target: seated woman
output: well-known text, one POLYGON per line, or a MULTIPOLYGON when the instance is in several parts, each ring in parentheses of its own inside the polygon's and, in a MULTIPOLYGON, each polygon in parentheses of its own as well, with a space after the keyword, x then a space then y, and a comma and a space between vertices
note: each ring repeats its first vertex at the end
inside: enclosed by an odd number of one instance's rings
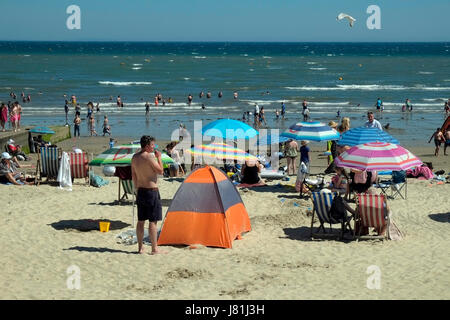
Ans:
POLYGON ((260 177, 259 174, 261 172, 262 166, 259 162, 260 161, 251 160, 250 161, 246 161, 242 166, 241 171, 241 183, 246 184, 256 184, 262 182, 263 182, 260 177))
POLYGON ((0 168, 0 183, 11 183, 15 185, 32 184, 27 182, 23 174, 16 169, 20 166, 16 160, 7 152, 3 152, 1 155, 0 168))
POLYGON ((347 187, 348 179, 349 179, 343 167, 335 167, 335 169, 336 175, 331 179, 331 183, 329 187, 330 190, 334 192, 338 192, 338 194, 345 194, 347 191, 347 187))
POLYGON ((348 184, 348 188, 347 197, 352 193, 354 192, 359 193, 365 193, 375 182, 377 178, 377 174, 376 171, 370 172, 372 171, 364 171, 353 169, 352 169, 350 174, 350 178, 351 182, 348 184))
POLYGON ((13 157, 17 157, 18 160, 24 160, 28 161, 31 159, 22 151, 21 146, 22 145, 15 144, 15 141, 11 139, 9 139, 6 145, 7 152, 13 157))
POLYGON ((174 149, 177 143, 175 142, 171 142, 166 146, 167 153, 174 161, 170 175, 173 177, 178 177, 180 173, 182 177, 185 173, 182 166, 181 165, 181 158, 178 150, 174 149))

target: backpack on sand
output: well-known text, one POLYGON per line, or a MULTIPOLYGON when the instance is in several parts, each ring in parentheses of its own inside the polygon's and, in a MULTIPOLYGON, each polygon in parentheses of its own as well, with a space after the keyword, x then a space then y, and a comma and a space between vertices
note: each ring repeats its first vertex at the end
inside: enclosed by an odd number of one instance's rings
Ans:
POLYGON ((343 198, 339 195, 336 195, 333 200, 332 205, 331 205, 329 214, 332 221, 333 219, 336 223, 340 222, 345 221, 347 216, 347 211, 345 207, 343 198))

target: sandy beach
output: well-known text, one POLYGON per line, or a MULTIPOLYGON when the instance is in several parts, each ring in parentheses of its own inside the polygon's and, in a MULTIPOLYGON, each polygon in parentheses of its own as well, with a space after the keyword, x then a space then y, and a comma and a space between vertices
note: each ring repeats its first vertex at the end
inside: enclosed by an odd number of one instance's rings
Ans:
MULTIPOLYGON (((116 235, 132 227, 132 203, 118 205, 118 178, 108 177, 109 185, 99 188, 82 186, 77 179, 71 191, 60 190, 56 185, 25 186, 21 187, 0 185, 2 203, 0 231, 0 255, 4 264, 0 275, 1 299, 177 299, 361 299, 449 299, 450 236, 448 231, 450 212, 450 185, 408 178, 408 199, 388 200, 396 223, 405 236, 402 241, 361 241, 311 240, 309 236, 311 219, 307 212, 312 206, 311 199, 301 199, 291 186, 297 177, 291 176, 289 181, 274 180, 262 187, 239 191, 251 220, 252 231, 233 243, 232 250, 198 246, 195 250, 185 246, 162 246, 168 254, 155 256, 136 254, 137 245, 128 245, 120 242, 116 235), (380 269, 380 289, 369 289, 367 285, 372 265, 380 269), (80 289, 69 289, 68 281, 72 275, 71 266, 80 271, 80 289), (108 233, 99 233, 97 220, 112 220, 111 229, 108 233)), ((423 161, 432 161, 435 170, 450 172, 450 156, 433 157, 434 147, 407 148, 423 161)), ((159 183, 164 216, 181 182, 177 179, 161 179, 159 183)), ((76 145, 89 153, 97 154, 107 148, 107 137, 82 137, 76 145)), ((312 144, 312 173, 321 173, 326 166, 326 158, 318 156, 324 151, 325 144, 312 144)), ((67 140, 57 144, 66 152, 72 148, 75 140, 67 140)), ((134 139, 118 139, 119 143, 128 142, 134 139)), ((97 175, 102 171, 98 168, 94 168, 97 175)))

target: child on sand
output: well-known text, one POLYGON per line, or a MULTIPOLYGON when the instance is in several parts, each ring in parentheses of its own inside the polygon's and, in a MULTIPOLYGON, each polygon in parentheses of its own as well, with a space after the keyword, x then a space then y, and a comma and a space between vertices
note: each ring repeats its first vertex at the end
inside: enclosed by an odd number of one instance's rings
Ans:
POLYGON ((437 128, 436 130, 430 138, 428 143, 430 143, 433 138, 434 138, 435 147, 435 156, 438 156, 439 151, 441 143, 446 141, 440 128, 437 128))

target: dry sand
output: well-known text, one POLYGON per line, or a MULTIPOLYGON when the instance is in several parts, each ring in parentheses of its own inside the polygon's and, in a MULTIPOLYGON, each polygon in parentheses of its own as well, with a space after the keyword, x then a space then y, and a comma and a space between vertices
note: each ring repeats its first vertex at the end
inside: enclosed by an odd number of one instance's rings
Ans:
MULTIPOLYGON (((2 203, 0 231, 0 255, 3 267, 0 277, 0 299, 450 299, 450 252, 449 248, 450 184, 439 184, 413 179, 408 180, 408 200, 397 199, 389 201, 395 221, 406 237, 401 241, 362 241, 341 242, 334 240, 310 240, 309 235, 311 218, 305 213, 312 204, 311 200, 303 200, 289 187, 278 186, 279 181, 269 182, 269 186, 240 192, 251 219, 252 231, 233 243, 233 249, 201 247, 193 249, 183 246, 163 246, 169 254, 156 256, 136 254, 137 245, 127 245, 118 242, 117 235, 132 226, 132 204, 118 205, 118 178, 108 178, 110 184, 100 188, 83 186, 78 179, 71 192, 46 184, 20 187, 0 185, 2 203), (366 282, 370 276, 367 271, 370 266, 377 266, 381 273, 381 289, 369 289, 366 282), (77 266, 80 271, 80 289, 68 289, 68 280, 73 273, 68 273, 69 266, 77 266), (113 220, 109 233, 98 232, 98 219, 113 220)), ((432 161, 435 168, 450 172, 449 157, 432 157, 433 148, 409 148, 424 161, 432 161)), ((159 179, 164 215, 181 182, 168 179, 159 179)), ((98 153, 107 147, 108 139, 101 137, 79 139, 77 146, 89 152, 98 153)), ((313 163, 312 172, 320 173, 326 163, 325 158, 319 159, 320 147, 312 147, 313 163)), ((71 150, 73 140, 58 143, 65 150, 71 150)), ((295 176, 280 184, 295 184, 295 176)), ((129 138, 118 142, 129 142, 129 138)))

